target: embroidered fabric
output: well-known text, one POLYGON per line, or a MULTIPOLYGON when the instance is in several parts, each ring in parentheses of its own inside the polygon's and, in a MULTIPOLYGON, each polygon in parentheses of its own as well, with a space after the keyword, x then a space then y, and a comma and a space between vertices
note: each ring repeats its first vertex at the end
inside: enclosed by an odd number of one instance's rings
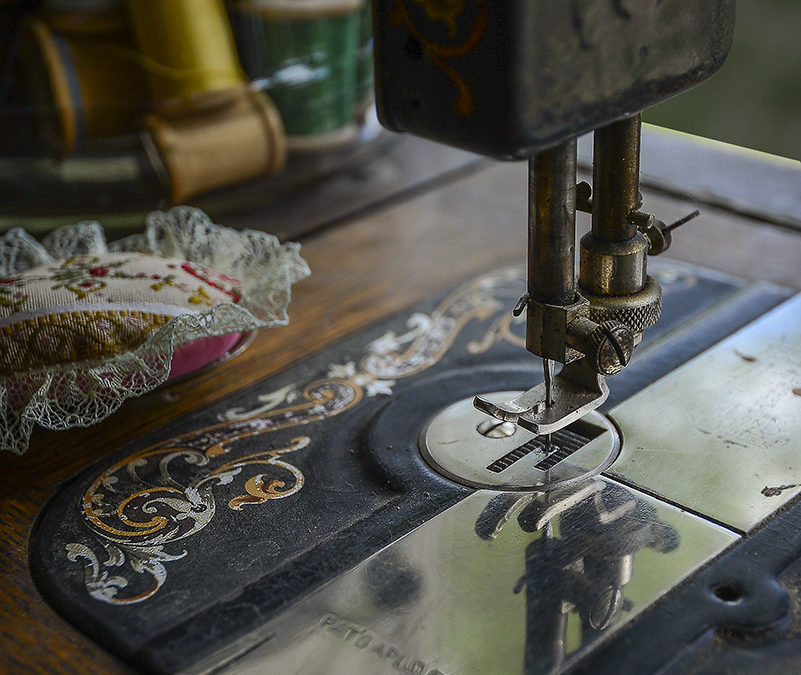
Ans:
POLYGON ((181 315, 172 319, 136 348, 110 358, 21 372, 0 379, 0 448, 21 454, 26 450, 34 424, 54 430, 95 424, 115 412, 126 399, 144 394, 163 383, 169 375, 173 353, 179 347, 202 337, 211 337, 287 324, 292 285, 310 274, 297 243, 282 244, 272 235, 252 230, 238 231, 216 225, 200 210, 184 206, 148 215, 143 233, 107 245, 100 223, 86 222, 57 229, 40 243, 19 228, 0 237, 0 277, 9 277, 40 265, 51 264, 75 255, 101 255, 108 252, 145 252, 197 263, 242 281, 243 297, 239 304, 219 304, 202 313, 181 315))

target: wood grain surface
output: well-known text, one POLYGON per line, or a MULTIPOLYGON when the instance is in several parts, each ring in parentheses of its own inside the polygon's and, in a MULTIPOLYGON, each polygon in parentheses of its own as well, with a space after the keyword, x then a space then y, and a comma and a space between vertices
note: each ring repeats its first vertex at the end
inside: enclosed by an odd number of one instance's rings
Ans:
MULTIPOLYGON (((509 262, 521 261, 525 256, 526 165, 482 163, 470 170, 433 177, 402 198, 362 205, 348 219, 342 206, 335 225, 305 239, 302 253, 312 268, 312 277, 297 286, 290 310, 291 322, 287 327, 262 331, 244 355, 206 373, 124 404, 118 413, 95 427, 59 433, 36 431, 28 453, 20 458, 9 453, 0 454, 0 673, 55 673, 127 672, 124 666, 61 619, 38 595, 27 567, 27 540, 36 515, 59 482, 138 435, 289 366, 328 343, 378 321, 471 276, 509 262)), ((671 256, 753 279, 766 279, 801 290, 801 236, 718 208, 706 208, 703 218, 679 231, 671 256)), ((666 220, 676 219, 696 206, 690 201, 645 191, 645 207, 666 220)), ((275 220, 270 212, 254 215, 250 227, 273 228, 275 220)), ((588 227, 583 216, 579 226, 588 227)))

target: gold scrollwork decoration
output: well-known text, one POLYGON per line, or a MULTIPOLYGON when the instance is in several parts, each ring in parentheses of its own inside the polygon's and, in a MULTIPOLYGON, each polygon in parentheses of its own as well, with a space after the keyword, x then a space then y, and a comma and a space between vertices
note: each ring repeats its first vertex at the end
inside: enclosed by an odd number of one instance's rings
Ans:
POLYGON ((428 18, 433 21, 441 21, 446 24, 450 38, 456 37, 457 29, 457 19, 466 10, 466 0, 414 0, 414 2, 422 6, 428 18))
POLYGON ((291 474, 294 478, 294 483, 287 488, 286 481, 275 478, 268 480, 263 472, 253 476, 246 481, 245 488, 247 495, 241 495, 231 499, 228 503, 230 509, 240 511, 246 504, 262 504, 270 500, 290 497, 299 491, 305 483, 305 478, 302 472, 295 466, 280 459, 281 455, 301 449, 309 445, 309 437, 300 437, 293 440, 291 446, 278 450, 273 450, 247 457, 245 460, 234 461, 215 470, 221 472, 251 464, 265 464, 275 467, 279 467, 291 474))
MULTIPOLYGON (((410 34, 419 42, 427 58, 453 82, 457 89, 456 109, 463 117, 472 114, 475 108, 474 96, 464 77, 448 62, 465 56, 473 52, 480 43, 486 32, 488 18, 486 0, 472 0, 476 10, 474 21, 467 31, 466 37, 458 44, 439 44, 425 34, 415 22, 404 0, 397 0, 388 17, 392 25, 405 25, 410 34)), ((433 21, 441 21, 446 25, 449 36, 453 38, 458 34, 458 20, 466 14, 467 0, 412 0, 417 4, 422 5, 427 18, 433 21)))
POLYGON ((470 341, 467 345, 468 352, 472 354, 480 354, 489 350, 495 343, 504 341, 521 348, 525 348, 525 336, 517 333, 513 330, 513 326, 523 326, 525 323, 525 317, 521 316, 516 317, 511 313, 506 313, 497 318, 490 326, 483 337, 479 340, 470 341))
POLYGON ((366 397, 391 394, 397 380, 420 372, 440 362, 468 321, 486 319, 503 312, 490 329, 491 339, 515 339, 503 316, 509 299, 517 297, 524 278, 524 269, 515 266, 480 277, 449 294, 431 314, 413 313, 407 321, 407 331, 399 335, 391 330, 368 344, 363 358, 342 364, 331 364, 327 377, 299 385, 294 383, 256 397, 261 406, 231 408, 220 415, 221 422, 159 442, 113 464, 96 477, 84 493, 81 504, 84 518, 96 540, 91 547, 79 541, 66 545, 67 559, 84 564, 84 585, 92 598, 115 606, 141 602, 155 595, 168 578, 165 564, 185 557, 188 551, 168 552, 163 547, 196 535, 213 520, 217 507, 215 492, 241 482, 246 472, 257 466, 258 470, 244 480, 244 493, 229 498, 225 504, 233 511, 296 495, 306 484, 304 473, 285 458, 311 445, 310 437, 298 436, 286 445, 237 457, 233 451, 237 444, 246 439, 331 418, 355 407, 366 397), (151 582, 145 586, 137 575, 149 575, 151 582))
POLYGON ((213 467, 224 452, 209 457, 197 448, 172 446, 149 448, 115 464, 92 483, 83 496, 83 513, 90 527, 108 557, 102 562, 93 549, 79 542, 67 544, 68 559, 74 562, 84 561, 84 583, 91 596, 109 604, 132 604, 150 598, 162 587, 167 575, 164 563, 184 558, 186 550, 176 555, 164 551, 164 545, 195 535, 211 522, 216 511, 215 488, 232 484, 250 466, 262 466, 259 472, 245 480, 244 493, 228 500, 228 508, 239 512, 247 504, 262 504, 270 500, 289 497, 301 490, 305 483, 303 471, 284 459, 284 455, 306 448, 311 442, 307 436, 298 436, 285 447, 250 454, 213 467), (127 596, 120 592, 131 585, 131 575, 126 573, 129 567, 135 574, 149 574, 153 582, 144 590, 127 596), (120 573, 111 576, 110 569, 117 569, 120 573))

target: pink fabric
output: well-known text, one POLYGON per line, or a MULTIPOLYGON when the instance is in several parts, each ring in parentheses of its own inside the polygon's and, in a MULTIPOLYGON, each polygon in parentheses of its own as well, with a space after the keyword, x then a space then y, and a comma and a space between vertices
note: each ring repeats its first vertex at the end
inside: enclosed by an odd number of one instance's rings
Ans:
POLYGON ((233 333, 228 335, 202 338, 196 340, 175 350, 172 360, 170 374, 166 382, 168 383, 176 379, 196 371, 220 358, 234 346, 241 337, 241 333, 233 333))

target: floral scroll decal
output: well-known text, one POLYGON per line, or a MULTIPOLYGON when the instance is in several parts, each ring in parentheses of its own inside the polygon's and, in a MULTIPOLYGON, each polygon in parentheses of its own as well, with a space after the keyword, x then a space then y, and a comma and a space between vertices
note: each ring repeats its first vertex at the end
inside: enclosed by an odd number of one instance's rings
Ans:
POLYGON ((427 26, 415 18, 415 13, 408 8, 404 0, 397 0, 388 17, 390 22, 395 25, 404 25, 411 35, 419 42, 426 57, 453 82, 457 89, 456 109, 463 117, 472 114, 475 107, 474 97, 465 79, 450 63, 473 52, 480 43, 486 33, 487 23, 487 0, 412 0, 415 5, 420 5, 427 20, 434 23, 443 22, 450 41, 446 44, 431 37, 426 30, 427 26))
POLYGON ((297 437, 287 447, 256 453, 226 463, 227 446, 216 442, 213 436, 189 435, 178 444, 146 449, 114 465, 98 477, 84 494, 82 507, 85 518, 104 551, 106 558, 102 562, 94 550, 83 544, 73 542, 67 546, 68 559, 74 562, 84 560, 84 583, 91 596, 106 603, 120 605, 134 604, 152 597, 166 581, 167 573, 164 564, 185 557, 187 550, 174 553, 165 552, 164 546, 195 535, 208 525, 214 517, 217 506, 214 493, 232 485, 238 475, 254 467, 259 469, 244 482, 245 494, 235 495, 226 502, 229 509, 240 511, 246 507, 292 496, 303 487, 305 479, 301 471, 284 459, 284 455, 308 447, 310 440, 304 436, 297 437), (150 575, 152 580, 148 587, 131 594, 122 592, 131 585, 124 571, 126 562, 134 573, 150 575))
MULTIPOLYGON (((499 272, 486 275, 458 289, 444 300, 436 310, 429 315, 420 313, 411 314, 406 323, 407 331, 399 335, 391 330, 367 345, 366 354, 361 360, 329 365, 328 379, 316 384, 322 385, 335 382, 359 392, 359 398, 392 394, 397 380, 416 374, 438 363, 449 349, 465 325, 472 320, 485 320, 497 314, 513 316, 508 310, 508 299, 514 297, 524 279, 524 271, 519 268, 507 268, 499 272)), ((258 406, 251 408, 231 408, 220 415, 220 420, 226 422, 244 421, 268 414, 282 414, 282 410, 293 409, 308 404, 308 388, 289 385, 257 397, 258 406)), ((493 338, 485 337, 480 343, 490 341, 484 349, 474 347, 472 342, 467 346, 469 354, 488 350, 492 343, 507 339, 516 345, 521 339, 510 331, 498 332, 494 328, 499 319, 492 323, 493 338)))
POLYGON ((449 37, 454 38, 457 33, 457 21, 459 16, 463 14, 466 8, 466 0, 414 0, 417 4, 422 5, 428 19, 435 21, 441 21, 447 25, 449 37))
MULTIPOLYGON (((113 605, 135 604, 153 597, 167 581, 167 564, 186 557, 190 553, 179 545, 208 527, 220 507, 240 512, 299 494, 305 483, 304 473, 290 461, 292 454, 310 449, 310 438, 300 434, 287 445, 239 457, 232 452, 239 440, 311 424, 337 415, 358 405, 364 398, 391 395, 398 380, 419 373, 441 361, 466 323, 508 313, 510 299, 518 295, 524 272, 518 268, 509 268, 480 278, 454 291, 430 314, 412 313, 402 334, 390 331, 369 343, 361 360, 329 365, 327 377, 304 384, 292 384, 258 396, 252 406, 229 409, 220 414, 217 424, 164 441, 121 460, 96 477, 84 494, 81 506, 84 520, 94 536, 95 546, 74 542, 65 547, 69 561, 84 564, 84 585, 91 598, 113 605)), ((504 332, 491 328, 493 339, 504 339, 504 332)))

